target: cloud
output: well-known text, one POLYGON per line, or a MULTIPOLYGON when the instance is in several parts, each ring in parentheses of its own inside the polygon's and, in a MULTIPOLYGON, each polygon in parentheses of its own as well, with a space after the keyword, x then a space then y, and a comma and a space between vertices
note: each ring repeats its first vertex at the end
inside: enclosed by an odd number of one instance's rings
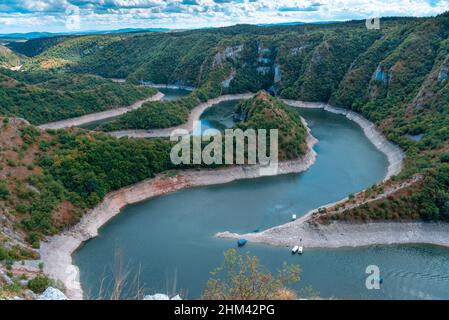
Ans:
POLYGON ((221 26, 239 23, 273 23, 299 21, 303 22, 358 19, 363 19, 374 15, 393 16, 403 15, 416 16, 424 16, 435 15, 449 10, 449 1, 445 0, 1 0, 0 9, 0 33, 27 31, 64 31, 67 9, 75 6, 79 8, 82 29, 113 29, 127 27, 155 27, 192 28, 208 26, 221 26))
MULTIPOLYGON (((213 0, 214 2, 219 4, 234 3, 244 3, 244 0, 213 0)), ((251 1, 254 2, 256 1, 251 1)))
POLYGON ((283 12, 303 12, 318 11, 319 9, 319 5, 314 5, 312 4, 311 6, 303 7, 299 6, 287 7, 280 7, 278 10, 278 11, 283 12))
POLYGON ((1 8, 0 12, 19 13, 47 12, 51 13, 63 11, 70 5, 68 1, 64 0, 2 0, 1 8))

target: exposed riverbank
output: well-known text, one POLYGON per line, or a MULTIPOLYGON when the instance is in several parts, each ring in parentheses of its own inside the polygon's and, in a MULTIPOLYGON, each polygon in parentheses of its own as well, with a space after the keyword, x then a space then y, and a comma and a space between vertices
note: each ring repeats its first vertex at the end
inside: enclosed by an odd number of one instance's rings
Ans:
POLYGON ((117 108, 100 112, 88 114, 78 117, 49 123, 38 126, 42 129, 59 129, 78 126, 88 124, 93 122, 98 121, 104 120, 122 115, 130 111, 135 110, 141 107, 144 103, 152 101, 156 101, 160 100, 164 97, 164 93, 159 92, 154 95, 150 97, 137 101, 130 106, 117 108))
POLYGON ((194 91, 196 87, 179 85, 169 84, 156 84, 148 83, 150 84, 144 83, 143 86, 154 87, 152 88, 163 89, 168 89, 181 90, 194 91))
MULTIPOLYGON (((41 257, 44 264, 44 270, 50 277, 61 280, 66 286, 68 297, 74 299, 83 299, 82 290, 79 280, 79 272, 77 267, 72 264, 72 253, 85 241, 98 235, 98 229, 119 213, 126 205, 142 201, 153 197, 172 192, 185 188, 227 183, 235 180, 255 178, 260 176, 260 168, 253 166, 225 168, 215 170, 183 171, 173 177, 163 174, 156 177, 117 191, 107 195, 101 204, 85 215, 79 223, 71 229, 59 235, 49 238, 47 242, 42 243, 40 251, 41 257)), ((252 241, 281 245, 288 245, 297 240, 294 236, 301 230, 309 230, 309 239, 319 239, 320 232, 316 233, 308 224, 300 223, 306 221, 309 214, 293 222, 301 227, 289 228, 290 238, 286 232, 288 224, 266 230, 262 232, 248 235, 248 239, 252 241), (268 230, 272 230, 272 234, 268 234, 268 230)), ((210 100, 193 109, 188 122, 178 127, 151 131, 136 131, 115 136, 151 137, 169 136, 173 129, 184 129, 191 131, 194 121, 198 121, 202 113, 213 105, 223 101, 245 99, 251 98, 254 94, 244 94, 240 95, 229 95, 210 100)), ((373 124, 360 116, 348 112, 343 114, 360 125, 367 136, 379 150, 385 153, 395 151, 396 146, 392 145, 375 130, 373 124)), ((278 174, 303 172, 314 163, 317 154, 311 149, 316 140, 309 134, 308 140, 309 152, 303 157, 295 161, 280 163, 278 174)), ((388 155, 389 165, 387 177, 399 173, 402 167, 402 156, 399 162, 392 162, 395 158, 392 154, 388 155)), ((297 108, 300 104, 310 108, 320 107, 335 113, 342 113, 341 110, 328 108, 321 104, 311 104, 298 102, 297 108)), ((222 234, 221 236, 234 238, 239 236, 232 234, 222 234)), ((331 246, 330 239, 326 245, 322 239, 319 246, 331 246)), ((356 235, 353 240, 358 243, 356 235)), ((326 235, 321 236, 326 240, 326 235)), ((318 244, 318 240, 313 240, 318 244)))
POLYGON ((389 165, 384 181, 401 172, 403 168, 403 163, 405 156, 404 152, 396 145, 387 140, 376 128, 374 124, 358 113, 345 109, 331 106, 324 103, 305 102, 285 99, 284 102, 292 107, 303 108, 321 108, 329 112, 342 115, 358 124, 363 130, 368 139, 370 140, 373 145, 387 156, 389 165))
MULTIPOLYGON (((176 175, 161 174, 154 178, 146 180, 135 185, 118 190, 107 195, 99 205, 85 215, 77 225, 59 235, 53 236, 42 242, 39 252, 44 266, 44 272, 52 278, 62 281, 66 287, 66 294, 71 299, 83 299, 83 293, 79 278, 79 269, 72 264, 72 254, 83 242, 98 235, 98 229, 118 214, 127 205, 186 188, 228 183, 236 180, 262 177, 260 165, 251 166, 234 166, 229 168, 179 171, 176 175)), ((313 146, 317 141, 308 130, 307 145, 307 153, 299 159, 279 163, 277 174, 299 173, 305 171, 315 162, 316 156, 313 146)))
POLYGON ((323 248, 356 247, 374 245, 382 245, 420 243, 437 245, 449 247, 449 223, 413 222, 391 222, 369 223, 357 223, 335 222, 326 225, 310 223, 310 222, 298 219, 297 221, 271 228, 259 233, 247 234, 242 235, 226 232, 217 234, 217 237, 231 239, 235 239, 243 237, 251 242, 261 243, 276 246, 283 246, 292 247, 301 243, 307 251, 308 248, 323 248))
MULTIPOLYGON (((384 244, 425 243, 443 245, 449 245, 449 236, 444 236, 440 229, 449 230, 449 225, 443 224, 408 223, 403 225, 402 223, 373 223, 359 224, 334 222, 329 225, 320 225, 309 222, 312 216, 319 208, 309 211, 297 220, 256 233, 240 235, 226 231, 215 235, 218 237, 235 239, 243 237, 251 241, 278 246, 293 246, 299 244, 301 239, 304 246, 309 247, 327 247, 364 246, 372 244, 384 244), (438 236, 426 235, 426 230, 434 230, 438 236)), ((355 122, 363 129, 364 133, 373 145, 387 156, 389 167, 383 182, 402 171, 405 154, 399 147, 389 141, 378 131, 373 123, 353 111, 335 107, 322 103, 312 103, 290 100, 282 100, 289 105, 298 108, 320 108, 335 114, 340 114, 355 122)), ((335 202, 320 207, 326 209, 345 202, 349 199, 345 198, 335 202)), ((385 197, 398 190, 396 187, 379 195, 378 198, 385 197)))
POLYGON ((200 104, 192 109, 187 122, 181 125, 173 127, 167 128, 158 129, 142 130, 128 130, 109 132, 107 133, 113 136, 118 138, 122 137, 143 138, 169 137, 174 130, 178 129, 182 129, 191 132, 195 121, 200 121, 201 114, 203 113, 212 106, 222 102, 235 100, 239 100, 248 99, 252 98, 255 94, 251 93, 244 94, 225 95, 212 99, 200 104))
MULTIPOLYGON (((168 89, 181 90, 194 91, 196 87, 190 86, 179 85, 173 84, 155 84, 150 82, 146 82, 142 81, 144 82, 140 85, 144 86, 162 89, 168 89)), ((105 78, 117 83, 125 83, 127 79, 121 78, 105 78)), ((99 77, 103 78, 104 77, 98 76, 99 77)))

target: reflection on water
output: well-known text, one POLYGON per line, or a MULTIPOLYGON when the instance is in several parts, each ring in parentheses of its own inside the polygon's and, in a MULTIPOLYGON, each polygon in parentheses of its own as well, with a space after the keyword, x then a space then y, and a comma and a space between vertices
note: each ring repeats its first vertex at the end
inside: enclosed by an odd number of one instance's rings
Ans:
POLYGON ((219 103, 208 109, 202 114, 200 118, 201 122, 202 130, 213 129, 223 130, 234 126, 236 122, 234 120, 234 111, 240 100, 232 100, 230 101, 226 101, 219 103))
POLYGON ((164 94, 164 96, 162 100, 175 100, 191 94, 192 91, 187 90, 183 89, 175 89, 163 88, 157 89, 164 94))

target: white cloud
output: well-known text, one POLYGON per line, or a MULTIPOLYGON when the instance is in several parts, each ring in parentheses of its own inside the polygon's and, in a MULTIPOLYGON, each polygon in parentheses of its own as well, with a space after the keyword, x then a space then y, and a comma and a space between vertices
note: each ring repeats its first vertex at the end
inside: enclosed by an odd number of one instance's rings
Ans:
POLYGON ((64 31, 64 12, 69 6, 74 5, 80 8, 82 29, 109 29, 129 27, 157 27, 190 28, 209 26, 220 26, 241 23, 272 23, 298 21, 310 22, 315 21, 362 19, 375 15, 386 16, 425 16, 434 15, 449 10, 449 0, 443 0, 3 0, 0 6, 0 33, 23 31, 35 31, 39 30, 54 31, 64 31))

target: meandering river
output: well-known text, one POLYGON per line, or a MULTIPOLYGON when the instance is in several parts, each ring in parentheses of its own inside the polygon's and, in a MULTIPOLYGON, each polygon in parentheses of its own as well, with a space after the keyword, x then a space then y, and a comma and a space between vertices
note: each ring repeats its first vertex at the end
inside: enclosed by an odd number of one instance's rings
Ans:
MULTIPOLYGON (((183 89, 160 88, 159 88, 158 91, 159 91, 164 94, 162 100, 168 100, 166 101, 175 100, 181 98, 190 94, 192 92, 191 91, 183 89)), ((81 128, 91 130, 95 129, 99 125, 107 123, 117 118, 118 117, 110 117, 112 118, 108 118, 100 120, 87 123, 79 126, 81 128)))
MULTIPOLYGON (((319 110, 299 110, 300 114, 306 119, 314 135, 320 142, 314 147, 318 155, 316 163, 305 173, 240 181, 227 184, 189 189, 151 199, 125 208, 122 213, 101 229, 99 236, 85 243, 74 255, 74 263, 79 266, 81 279, 85 294, 89 297, 97 297, 102 278, 104 280, 103 290, 107 291, 114 270, 117 252, 121 253, 124 268, 133 275, 140 273, 139 283, 148 293, 161 292, 181 292, 187 298, 198 298, 204 288, 212 270, 221 264, 224 250, 237 247, 235 242, 214 238, 214 233, 227 230, 240 233, 245 233, 263 229, 289 221, 292 214, 300 215, 311 209, 340 199, 351 193, 359 191, 383 179, 387 166, 386 157, 371 144, 357 125, 344 117, 319 110)), ((302 256, 290 254, 290 248, 277 248, 249 243, 238 251, 248 252, 259 257, 262 264, 274 271, 285 261, 302 267, 301 282, 295 287, 301 289, 309 286, 323 298, 356 298, 397 299, 449 298, 449 249, 422 245, 376 246, 361 248, 329 249, 306 249, 302 256), (365 286, 367 265, 377 265, 384 280, 380 290, 368 290, 365 286)), ((225 102, 210 109, 201 117, 204 127, 224 128, 233 124, 229 115, 235 103, 225 102)))

